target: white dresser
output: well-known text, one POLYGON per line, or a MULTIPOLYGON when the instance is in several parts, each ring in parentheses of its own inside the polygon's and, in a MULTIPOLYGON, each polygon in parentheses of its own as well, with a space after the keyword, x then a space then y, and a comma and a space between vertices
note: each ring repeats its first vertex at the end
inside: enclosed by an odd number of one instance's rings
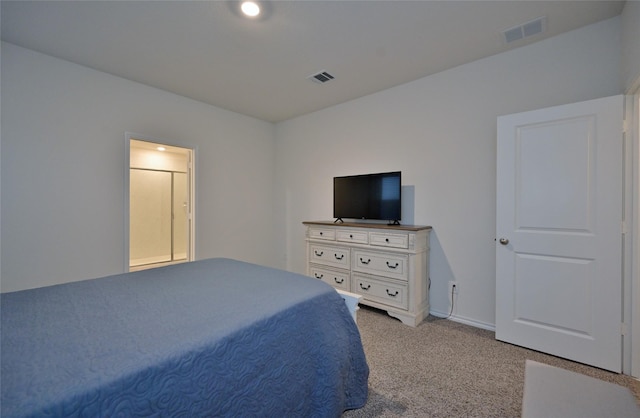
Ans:
POLYGON ((384 310, 404 323, 411 326, 417 326, 429 313, 428 297, 429 293, 429 238, 430 226, 392 225, 361 223, 334 223, 330 221, 308 221, 303 223, 307 228, 306 234, 307 252, 307 274, 324 281, 338 289, 362 295, 360 303, 384 310))

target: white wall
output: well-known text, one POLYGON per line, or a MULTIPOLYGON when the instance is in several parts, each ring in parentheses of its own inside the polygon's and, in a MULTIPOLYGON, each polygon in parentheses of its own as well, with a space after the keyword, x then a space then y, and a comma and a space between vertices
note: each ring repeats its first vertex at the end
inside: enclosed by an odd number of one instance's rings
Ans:
POLYGON ((576 31, 460 67, 277 125, 269 124, 7 44, 2 43, 2 157, 1 161, 2 201, 2 292, 122 272, 124 268, 124 214, 125 130, 197 148, 197 258, 227 256, 302 272, 305 264, 303 219, 331 219, 331 179, 337 175, 400 169, 415 206, 407 209, 412 223, 435 226, 431 241, 432 312, 447 312, 446 281, 457 280, 461 286, 455 316, 482 326, 494 324, 495 228, 495 119, 499 115, 621 93, 620 18, 614 18, 576 31), (271 211, 274 191, 276 212, 271 211))
POLYGON ((531 45, 487 58, 372 95, 278 124, 276 134, 277 141, 276 212, 285 215, 280 225, 283 261, 290 270, 301 272, 305 271, 304 220, 332 219, 332 176, 380 171, 403 170, 403 184, 413 186, 414 216, 411 223, 434 226, 431 242, 431 312, 439 314, 448 314, 447 281, 456 280, 460 286, 455 316, 458 320, 489 328, 495 325, 495 187, 496 118, 500 115, 612 95, 620 93, 620 18, 618 17, 531 45))
POLYGON ((622 23, 622 37, 621 41, 622 47, 622 51, 621 58, 623 91, 626 93, 634 93, 636 89, 640 88, 640 1, 626 1, 621 17, 622 23))
POLYGON ((2 200, 1 238, 2 246, 2 292, 10 291, 124 272, 125 213, 124 204, 124 177, 129 163, 125 159, 125 135, 127 131, 169 140, 175 145, 196 148, 196 258, 226 256, 272 266, 274 257, 272 196, 275 155, 273 124, 217 108, 12 45, 3 42, 1 63, 2 103, 2 154, 1 158, 2 200))

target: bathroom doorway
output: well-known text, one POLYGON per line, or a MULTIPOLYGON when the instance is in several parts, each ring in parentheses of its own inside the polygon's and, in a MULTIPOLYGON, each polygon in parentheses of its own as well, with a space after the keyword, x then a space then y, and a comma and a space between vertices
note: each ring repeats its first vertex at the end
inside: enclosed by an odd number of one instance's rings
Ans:
POLYGON ((192 236, 193 227, 192 204, 193 200, 192 175, 192 150, 188 149, 131 137, 129 141, 129 233, 128 270, 132 271, 156 267, 164 265, 184 262, 192 260, 193 249, 192 236))

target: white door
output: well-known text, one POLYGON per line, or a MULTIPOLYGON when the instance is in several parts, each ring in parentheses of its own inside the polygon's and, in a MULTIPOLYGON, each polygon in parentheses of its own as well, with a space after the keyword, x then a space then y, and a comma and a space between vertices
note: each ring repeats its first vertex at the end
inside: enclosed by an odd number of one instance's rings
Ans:
POLYGON ((616 372, 621 372, 621 347, 623 160, 622 126, 623 96, 601 99, 498 117, 497 170, 496 290, 496 339, 616 372))

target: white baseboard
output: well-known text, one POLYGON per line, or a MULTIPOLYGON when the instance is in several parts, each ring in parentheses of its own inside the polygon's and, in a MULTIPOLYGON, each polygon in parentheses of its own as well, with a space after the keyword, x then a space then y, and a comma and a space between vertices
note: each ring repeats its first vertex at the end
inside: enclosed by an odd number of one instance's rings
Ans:
POLYGON ((455 322, 461 323, 475 327, 495 332, 495 324, 485 323, 477 320, 456 315, 451 315, 449 318, 449 313, 439 312, 440 311, 431 310, 429 313, 434 316, 441 318, 446 318, 455 322))

